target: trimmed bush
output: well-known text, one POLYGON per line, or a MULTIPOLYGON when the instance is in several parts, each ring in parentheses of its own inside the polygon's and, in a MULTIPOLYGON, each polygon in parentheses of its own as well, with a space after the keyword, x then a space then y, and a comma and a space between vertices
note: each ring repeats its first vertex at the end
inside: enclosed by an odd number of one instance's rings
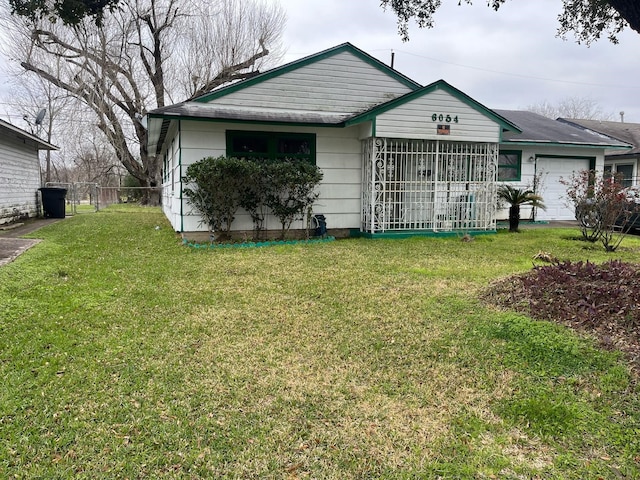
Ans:
POLYGON ((183 190, 189 204, 202 216, 202 222, 208 225, 210 233, 221 232, 220 239, 228 239, 236 212, 241 207, 247 211, 253 220, 255 237, 259 239, 264 231, 264 218, 269 211, 281 222, 281 238, 284 239, 293 222, 298 219, 302 219, 318 197, 315 189, 323 177, 321 170, 316 166, 303 161, 287 159, 271 161, 260 159, 240 159, 221 156, 205 158, 189 166, 183 180, 190 185, 183 190))
POLYGON ((192 185, 184 189, 184 193, 188 199, 188 203, 198 211, 209 228, 210 232, 221 232, 223 238, 229 238, 232 223, 241 204, 241 200, 248 167, 246 160, 230 157, 219 156, 221 157, 207 157, 189 166, 183 181, 192 185))

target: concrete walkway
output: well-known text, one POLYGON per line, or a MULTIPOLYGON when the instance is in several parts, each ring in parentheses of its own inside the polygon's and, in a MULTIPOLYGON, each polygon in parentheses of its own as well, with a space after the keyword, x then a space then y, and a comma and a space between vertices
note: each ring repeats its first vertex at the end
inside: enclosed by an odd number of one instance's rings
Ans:
POLYGON ((63 220, 61 219, 48 218, 44 219, 39 218, 28 220, 22 223, 17 223, 6 226, 0 226, 0 266, 9 263, 30 248, 41 241, 37 239, 25 239, 20 237, 31 233, 44 226, 63 220))
MULTIPOLYGON (((532 228, 579 228, 579 223, 575 220, 559 220, 544 222, 538 222, 534 223, 521 220, 519 228, 523 229, 532 228)), ((508 222, 509 221, 505 222, 507 229, 508 227, 508 222)))

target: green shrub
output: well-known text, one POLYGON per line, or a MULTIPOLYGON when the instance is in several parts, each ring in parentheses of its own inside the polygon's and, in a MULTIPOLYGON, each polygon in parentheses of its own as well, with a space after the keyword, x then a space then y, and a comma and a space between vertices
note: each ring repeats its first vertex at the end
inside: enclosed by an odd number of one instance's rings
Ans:
POLYGON ((247 176, 247 161, 242 159, 221 156, 219 157, 207 157, 189 166, 183 181, 190 184, 184 191, 189 203, 198 211, 209 228, 210 232, 221 232, 223 237, 228 238, 231 226, 241 202, 244 181, 247 176))
POLYGON ((254 227, 254 237, 261 240, 264 230, 264 221, 268 210, 266 204, 266 200, 270 187, 269 180, 266 172, 267 168, 265 163, 261 161, 251 160, 246 160, 246 175, 242 189, 241 202, 241 207, 248 212, 252 219, 254 227))
POLYGON ((222 239, 229 238, 232 223, 239 208, 244 208, 253 219, 255 237, 259 239, 264 229, 264 219, 268 210, 281 221, 281 238, 284 238, 294 220, 301 219, 318 197, 315 189, 322 179, 322 173, 318 167, 307 162, 287 159, 271 161, 260 159, 241 159, 221 156, 205 158, 189 166, 183 181, 189 185, 184 191, 187 201, 202 216, 202 222, 207 224, 211 233, 220 231, 222 239))
POLYGON ((315 187, 321 182, 323 175, 319 168, 305 161, 289 160, 270 162, 265 165, 269 188, 265 200, 266 205, 281 222, 281 239, 285 237, 293 221, 297 219, 303 219, 308 208, 314 203, 318 196, 315 187))

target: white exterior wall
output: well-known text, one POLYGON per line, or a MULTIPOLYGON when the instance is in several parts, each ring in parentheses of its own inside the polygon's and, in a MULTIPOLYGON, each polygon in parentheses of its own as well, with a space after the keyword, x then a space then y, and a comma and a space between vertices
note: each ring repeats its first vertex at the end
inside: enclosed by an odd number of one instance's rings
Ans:
POLYGON ((180 148, 181 136, 178 128, 179 122, 173 122, 167 134, 167 143, 164 144, 166 148, 161 154, 160 162, 163 166, 162 203, 162 207, 165 214, 176 231, 180 231, 182 222, 181 215, 180 184, 180 180, 183 174, 181 166, 181 157, 180 148))
MULTIPOLYGON (((576 165, 583 165, 585 157, 595 157, 595 170, 602 172, 604 167, 604 149, 592 148, 541 146, 525 146, 502 144, 501 150, 522 151, 521 176, 521 181, 498 182, 508 184, 517 188, 532 188, 535 174, 541 171, 539 165, 548 159, 550 161, 556 157, 560 160, 573 158, 577 160, 576 165)), ((567 210, 571 210, 564 197, 567 188, 558 184, 557 179, 551 179, 543 174, 541 178, 541 185, 539 191, 546 204, 560 201, 567 210)), ((531 207, 521 207, 521 218, 525 220, 530 218, 531 212, 531 207)), ((498 210, 497 219, 508 219, 508 208, 498 210)), ((568 167, 562 177, 569 180, 574 170, 568 167)), ((552 216, 546 220, 555 220, 552 216)), ((576 171, 582 170, 579 166, 576 171)), ((548 216, 543 213, 543 217, 548 216)))
MULTIPOLYGON (((190 121, 183 121, 180 128, 181 160, 182 176, 189 165, 209 156, 226 155, 226 130, 268 131, 281 132, 316 133, 316 163, 323 173, 323 179, 319 189, 320 196, 314 205, 313 214, 325 214, 328 228, 359 228, 361 217, 361 145, 358 138, 359 128, 324 128, 281 126, 269 126, 190 121)), ((176 231, 207 231, 207 225, 199 225, 199 218, 184 199, 182 205, 184 216, 183 226, 171 221, 176 231)), ((233 230, 253 230, 253 223, 249 215, 241 211, 236 214, 233 230)), ((175 213, 180 211, 179 192, 175 189, 171 198, 171 212, 168 218, 177 218, 175 213)), ((277 230, 281 228, 279 220, 269 215, 265 222, 265 229, 277 230)), ((292 225, 293 229, 306 227, 305 222, 299 220, 292 225)))
POLYGON ((30 217, 37 216, 37 192, 40 185, 40 168, 37 146, 29 141, 25 143, 0 133, 0 224, 9 222, 26 215, 30 217))
POLYGON ((399 106, 376 117, 376 137, 412 139, 437 139, 451 141, 459 141, 497 143, 500 138, 500 128, 499 124, 444 90, 438 89, 399 106), (450 135, 437 135, 437 127, 440 123, 450 125, 450 135), (447 115, 452 119, 447 122, 447 115), (436 120, 431 119, 435 113, 436 120), (453 121, 457 116, 458 122, 453 121))
POLYGON ((373 106, 393 99, 411 91, 409 87, 349 52, 343 52, 298 68, 286 73, 228 94, 221 98, 212 100, 215 104, 259 108, 271 108, 279 110, 331 112, 338 113, 352 113, 367 110, 373 106))

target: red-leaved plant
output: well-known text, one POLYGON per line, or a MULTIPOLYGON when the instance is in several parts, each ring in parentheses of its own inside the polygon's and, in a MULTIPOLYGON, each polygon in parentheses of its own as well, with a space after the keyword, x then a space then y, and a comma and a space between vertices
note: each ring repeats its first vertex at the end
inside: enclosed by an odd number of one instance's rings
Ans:
POLYGON ((640 193, 637 189, 630 187, 625 188, 617 175, 604 175, 593 170, 584 170, 574 174, 567 180, 561 178, 560 182, 567 187, 567 196, 575 211, 576 219, 579 221, 583 238, 591 242, 600 241, 606 250, 611 252, 616 250, 631 227, 630 219, 640 211, 640 193))

